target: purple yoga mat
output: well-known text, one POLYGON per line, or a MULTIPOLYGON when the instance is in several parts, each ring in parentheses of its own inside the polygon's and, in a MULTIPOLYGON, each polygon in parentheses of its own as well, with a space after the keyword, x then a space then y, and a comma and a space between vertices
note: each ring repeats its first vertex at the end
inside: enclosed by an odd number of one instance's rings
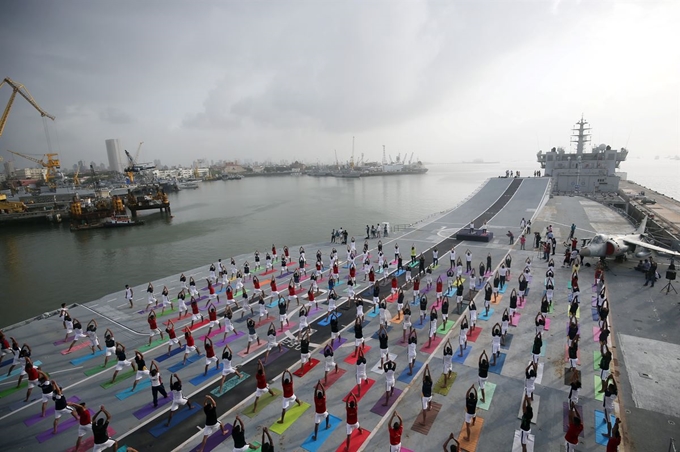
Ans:
MULTIPOLYGON (((71 428, 72 427, 77 425, 79 421, 69 415, 68 420, 58 423, 57 434, 58 435, 71 428)), ((40 444, 45 442, 57 436, 53 432, 53 428, 51 427, 44 432, 37 435, 36 438, 40 444)), ((94 416, 94 412, 92 410, 88 410, 91 416, 94 416)))
POLYGON ((158 402, 158 407, 154 407, 152 401, 140 409, 134 412, 133 415, 138 419, 142 419, 172 400, 172 396, 165 398, 160 398, 158 402))
POLYGON ((388 411, 391 407, 396 401, 398 397, 403 391, 395 387, 393 395, 390 397, 389 401, 388 406, 383 406, 385 398, 384 393, 381 394, 381 396, 376 403, 371 409, 370 411, 381 416, 385 416, 388 411))
POLYGON ((219 342, 215 342, 214 345, 216 347, 223 347, 224 345, 244 336, 245 334, 246 333, 240 331, 236 334, 230 333, 225 340, 220 340, 219 342))
POLYGON ((270 352, 267 358, 266 362, 262 361, 266 364, 269 364, 287 352, 288 350, 287 348, 282 346, 282 348, 280 352, 278 348, 278 347, 273 348, 270 352))
MULTIPOLYGON (((45 417, 41 417, 40 414, 36 414, 24 420, 25 425, 28 427, 32 426, 47 418, 53 419, 53 417, 55 410, 53 405, 52 407, 47 409, 45 413, 45 417)), ((77 403, 81 400, 77 396, 76 395, 67 399, 68 402, 77 403)), ((66 415, 62 415, 63 419, 66 415)))
MULTIPOLYGON (((333 351, 336 351, 340 346, 346 342, 347 342, 347 339, 345 338, 340 338, 339 342, 337 339, 333 340, 333 344, 332 347, 333 351)), ((325 350, 321 349, 318 353, 323 354, 325 350)))
POLYGON ((203 335, 199 337, 200 342, 201 341, 205 341, 206 337, 211 338, 211 339, 215 336, 219 334, 223 334, 224 332, 224 326, 223 324, 217 329, 218 328, 213 328, 213 329, 209 335, 203 335))
MULTIPOLYGON (((227 439, 231 437, 232 430, 233 428, 231 424, 224 424, 225 429, 228 433, 225 435, 223 435, 221 430, 219 430, 208 438, 203 451, 208 452, 213 450, 223 442, 227 439)), ((193 447, 192 452, 197 452, 200 450, 201 444, 198 444, 194 449, 193 447)))

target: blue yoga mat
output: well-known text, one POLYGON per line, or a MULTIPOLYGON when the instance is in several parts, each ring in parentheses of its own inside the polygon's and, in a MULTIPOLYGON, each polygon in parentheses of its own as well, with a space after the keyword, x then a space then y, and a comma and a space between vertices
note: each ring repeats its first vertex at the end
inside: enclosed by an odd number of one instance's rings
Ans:
POLYGON ((503 353, 500 353, 500 356, 497 358, 495 367, 490 364, 493 362, 493 357, 489 357, 489 372, 494 373, 500 375, 506 358, 507 354, 503 353))
MULTIPOLYGON (((329 318, 325 318, 317 323, 320 325, 323 326, 328 326, 330 323, 330 316, 327 317, 329 318)), ((343 315, 342 314, 341 312, 337 312, 337 318, 339 318, 343 315)))
POLYGON ((464 362, 471 352, 471 351, 473 347, 469 342, 467 347, 463 352, 463 357, 459 357, 460 349, 459 345, 455 350, 454 348, 454 354, 452 358, 452 362, 455 363, 464 364, 464 362))
POLYGON ((181 353, 184 351, 184 347, 176 347, 170 352, 170 356, 166 353, 156 358, 155 359, 156 362, 162 362, 170 358, 171 357, 181 353))
POLYGON ((148 378, 140 382, 139 382, 133 392, 132 388, 127 389, 116 394, 116 398, 120 400, 124 400, 130 397, 139 393, 144 390, 151 387, 151 382, 148 378))
MULTIPOLYGON (((605 419, 604 411, 595 410, 595 431, 596 441, 598 444, 606 446, 609 438, 606 436, 607 432, 607 425, 605 419)), ((616 421, 616 417, 614 415, 610 415, 610 421, 613 429, 613 427, 616 421)))
POLYGON ((480 320, 489 321, 494 312, 494 310, 495 309, 491 308, 489 310, 489 316, 485 315, 485 310, 481 310, 479 314, 478 315, 478 319, 480 320))
POLYGON ((216 369, 212 364, 210 367, 206 375, 202 373, 195 377, 189 380, 192 385, 197 386, 206 381, 220 374, 224 363, 220 363, 219 367, 216 369))
MULTIPOLYGON (((320 450, 324 444, 325 441, 328 440, 336 428, 341 425, 342 422, 340 418, 329 414, 330 424, 329 429, 325 430, 325 421, 323 421, 319 424, 318 435, 316 441, 312 441, 313 433, 308 436, 306 440, 302 443, 301 447, 310 452, 316 452, 320 450)), ((335 449, 336 446, 323 448, 326 449, 335 449)))
POLYGON ((101 350, 97 350, 94 354, 89 354, 85 356, 77 358, 74 359, 70 361, 72 365, 77 366, 94 358, 104 355, 105 351, 101 350))
POLYGON ((422 367, 423 363, 419 361, 414 362, 413 375, 408 375, 409 369, 407 363, 405 368, 396 380, 409 384, 413 380, 422 367))
POLYGON ((186 361, 186 365, 182 365, 182 361, 172 366, 168 369, 171 373, 175 373, 195 362, 204 357, 204 355, 196 355, 193 351, 192 354, 188 357, 186 361))
MULTIPOLYGON (((165 426, 165 421, 158 422, 155 426, 148 430, 150 434, 157 438, 175 427, 196 413, 203 411, 203 406, 198 403, 193 403, 192 409, 183 408, 179 409, 176 413, 172 418, 170 423, 168 427, 165 426)), ((200 419, 202 423, 205 419, 200 419)))

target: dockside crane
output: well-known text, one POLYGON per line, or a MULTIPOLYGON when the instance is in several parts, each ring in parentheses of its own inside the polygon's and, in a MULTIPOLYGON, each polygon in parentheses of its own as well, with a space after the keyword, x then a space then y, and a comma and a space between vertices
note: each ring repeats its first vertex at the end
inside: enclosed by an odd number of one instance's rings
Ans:
POLYGON ((81 165, 79 164, 77 169, 75 173, 74 172, 73 180, 74 186, 80 186, 80 181, 79 176, 81 168, 81 165))
POLYGON ((8 150, 8 152, 39 164, 48 170, 45 175, 45 181, 49 187, 54 188, 57 184, 53 181, 58 177, 60 168, 60 161, 58 158, 58 154, 54 153, 49 153, 44 155, 42 160, 31 156, 8 150), (44 161, 46 157, 47 161, 44 161))
POLYGON ((23 84, 18 83, 7 77, 0 83, 0 88, 5 85, 7 85, 11 87, 13 91, 2 115, 0 118, 0 137, 2 135, 15 99, 18 93, 24 98, 40 113, 42 118, 48 118, 54 121, 55 117, 42 109, 37 103, 23 84))

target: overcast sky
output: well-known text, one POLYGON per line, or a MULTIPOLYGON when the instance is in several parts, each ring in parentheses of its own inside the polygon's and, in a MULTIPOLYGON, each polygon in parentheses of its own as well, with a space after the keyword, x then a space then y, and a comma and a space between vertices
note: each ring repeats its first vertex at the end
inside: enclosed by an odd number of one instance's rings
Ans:
MULTIPOLYGON (((332 161, 336 149, 341 160, 349 159, 354 135, 356 155, 379 161, 384 144, 391 155, 414 152, 424 162, 450 162, 476 158, 491 160, 533 160, 538 149, 569 145, 570 129, 583 113, 593 128, 593 142, 628 148, 633 156, 680 155, 680 3, 675 1, 438 1, 273 1, 269 2, 89 1, 4 1, 0 17, 0 59, 3 74, 25 85, 40 105, 58 118, 49 127, 55 148, 67 168, 78 160, 106 162, 104 139, 117 137, 130 152, 144 140, 140 161, 159 159, 165 164, 190 164, 194 158, 332 161)), ((0 142, 0 155, 8 159, 5 149, 38 154, 48 152, 40 114, 18 97, 0 142)), ((12 90, 0 88, 0 108, 4 108, 12 90)))

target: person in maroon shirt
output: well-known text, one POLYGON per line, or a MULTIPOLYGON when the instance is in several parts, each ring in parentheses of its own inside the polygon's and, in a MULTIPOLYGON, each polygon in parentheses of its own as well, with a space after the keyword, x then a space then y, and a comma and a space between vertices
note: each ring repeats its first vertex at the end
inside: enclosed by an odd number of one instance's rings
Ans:
POLYGON ((318 427, 322 420, 326 419, 326 431, 330 426, 330 419, 329 414, 326 407, 326 398, 325 389, 323 385, 320 380, 319 380, 315 388, 315 396, 314 400, 315 408, 315 425, 314 434, 312 438, 313 441, 316 441, 318 432, 318 427))
POLYGON ((572 402, 570 403, 569 420, 569 426, 564 438, 565 438, 565 444, 566 452, 575 452, 575 446, 578 445, 579 440, 579 436, 583 429, 582 421, 576 408, 575 404, 572 402))
POLYGON ((260 396, 268 392, 271 396, 275 396, 275 394, 270 388, 267 382, 264 365, 261 360, 258 360, 258 366, 256 374, 256 398, 254 402, 253 409, 253 413, 255 413, 257 408, 257 404, 260 396))
POLYGON ((184 333, 186 342, 183 363, 185 366, 187 357, 194 350, 200 357, 200 349, 195 346, 195 342, 190 329, 185 327, 184 333))
POLYGON ((79 421, 78 434, 78 438, 74 450, 78 451, 83 435, 84 436, 91 432, 91 415, 89 411, 86 406, 86 402, 82 402, 79 404, 68 402, 67 405, 75 410, 78 415, 79 421))
POLYGON ((287 368, 282 375, 283 399, 283 403, 281 419, 277 422, 280 424, 284 423, 285 414, 287 409, 291 403, 296 402, 300 407, 302 402, 298 399, 294 393, 293 377, 287 368))
MULTIPOLYGON (((33 388, 39 384, 39 379, 40 375, 39 368, 35 367, 29 357, 25 357, 26 362, 24 370, 27 375, 28 385, 26 396, 24 402, 28 402, 31 393, 33 388)), ((17 387, 19 387, 21 382, 21 376, 20 378, 17 387)))
POLYGON ((169 356, 173 345, 177 345, 181 349, 182 345, 181 341, 176 337, 176 333, 174 329, 174 323, 169 319, 166 326, 166 331, 169 337, 168 346, 168 351, 167 355, 169 356))
POLYGON ((612 430, 612 434, 609 439, 606 448, 606 452, 617 452, 619 446, 621 442, 620 425, 620 419, 616 418, 615 424, 612 430))
POLYGON ((190 300, 190 304, 192 312, 192 320, 190 326, 190 328, 194 326, 194 322, 200 319, 202 322, 203 320, 203 316, 204 315, 200 314, 198 304, 196 299, 192 296, 190 300))
POLYGON ((204 345, 206 352, 206 362, 205 367, 204 376, 207 375, 208 367, 209 369, 210 364, 215 363, 215 369, 217 370, 219 367, 219 358, 215 354, 213 344, 210 338, 206 337, 204 341, 204 345))
POLYGON ((358 402, 355 395, 352 392, 347 399, 346 404, 346 434, 347 432, 346 446, 345 450, 349 452, 351 433, 356 429, 358 429, 360 435, 363 435, 363 431, 358 421, 358 402))
POLYGON ((395 409, 388 423, 388 428, 390 444, 390 452, 401 452, 401 439, 403 431, 403 421, 401 417, 395 409), (399 421, 394 421, 395 416, 399 421))
POLYGON ((155 310, 152 309, 148 316, 147 320, 149 325, 150 330, 149 341, 149 345, 151 345, 153 336, 158 333, 163 341, 164 337, 163 333, 157 326, 155 310))

